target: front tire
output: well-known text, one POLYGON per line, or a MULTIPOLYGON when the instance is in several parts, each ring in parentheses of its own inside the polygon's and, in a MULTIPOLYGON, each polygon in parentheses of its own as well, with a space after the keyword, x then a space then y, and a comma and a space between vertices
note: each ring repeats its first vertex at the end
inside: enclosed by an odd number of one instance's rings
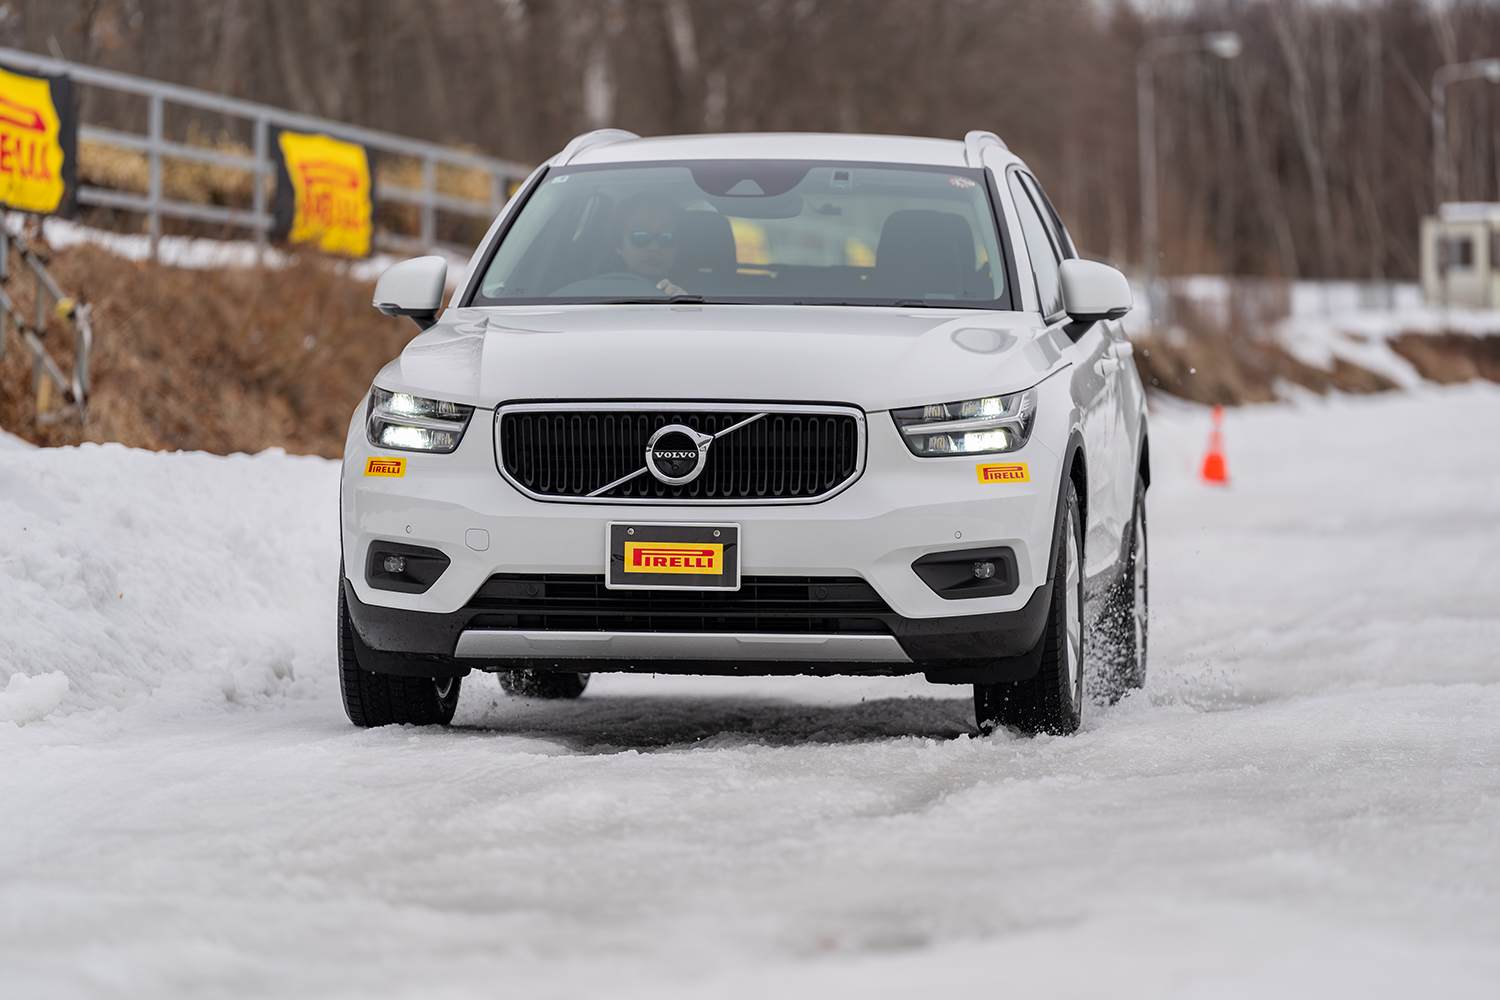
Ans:
POLYGON ((1076 486, 1068 481, 1063 514, 1055 538, 1052 600, 1043 634, 1043 649, 1040 668, 1035 676, 1027 680, 974 685, 975 715, 980 731, 987 734, 1000 724, 1031 734, 1048 733, 1063 735, 1075 732, 1080 725, 1083 696, 1084 631, 1083 624, 1083 526, 1076 486))
POLYGON ((338 605, 338 664, 344 709, 351 722, 360 727, 376 727, 395 724, 448 725, 454 716, 461 686, 461 678, 433 678, 400 676, 376 673, 362 669, 356 659, 354 633, 341 578, 338 605))

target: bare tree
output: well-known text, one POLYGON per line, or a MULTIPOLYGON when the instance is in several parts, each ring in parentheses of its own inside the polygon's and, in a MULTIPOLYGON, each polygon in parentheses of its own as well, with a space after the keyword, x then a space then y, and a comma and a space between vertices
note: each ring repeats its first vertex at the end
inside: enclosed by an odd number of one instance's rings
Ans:
MULTIPOLYGON (((705 130, 847 130, 960 137, 972 127, 995 130, 1038 171, 1082 248, 1123 261, 1139 223, 1132 71, 1138 49, 1149 37, 1233 28, 1245 39, 1244 54, 1232 64, 1191 56, 1162 62, 1156 78, 1162 175, 1160 244, 1169 273, 1218 268, 1288 276, 1413 276, 1419 218, 1432 210, 1427 88, 1438 65, 1500 54, 1500 1, 1367 0, 1359 5, 1307 0, 1196 0, 1150 8, 1085 0, 318 0, 18 0, 0 7, 1 43, 532 162, 539 162, 583 129, 608 124, 652 134, 705 130)), ((1500 199, 1500 103, 1482 80, 1451 88, 1449 138, 1456 198, 1500 199)), ((84 121, 139 131, 145 127, 145 102, 84 87, 79 94, 84 121)), ((169 107, 168 133, 250 139, 240 124, 169 107)))
POLYGON ((1295 132, 1311 185, 1321 273, 1327 275, 1335 273, 1334 235, 1326 166, 1313 104, 1304 45, 1305 36, 1304 25, 1293 23, 1294 9, 1288 5, 1277 5, 1272 8, 1272 20, 1289 76, 1288 100, 1295 132))

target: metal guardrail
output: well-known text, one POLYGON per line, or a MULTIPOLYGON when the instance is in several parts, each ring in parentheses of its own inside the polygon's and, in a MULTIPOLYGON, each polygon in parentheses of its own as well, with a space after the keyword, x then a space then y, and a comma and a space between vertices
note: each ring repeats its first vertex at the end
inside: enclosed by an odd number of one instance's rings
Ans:
POLYGON ((276 169, 268 147, 271 126, 322 133, 422 162, 422 187, 413 188, 384 183, 376 186, 376 200, 413 204, 420 208, 420 231, 415 237, 376 231, 375 246, 408 253, 443 247, 468 253, 469 248, 440 244, 436 238, 436 212, 441 211, 490 221, 503 207, 511 182, 520 183, 531 171, 526 166, 368 128, 307 115, 272 106, 0 46, 0 64, 39 73, 71 76, 76 83, 146 97, 148 104, 148 131, 144 134, 80 122, 79 139, 146 153, 149 166, 148 191, 145 195, 82 185, 77 192, 78 203, 138 212, 147 216, 153 257, 160 239, 163 216, 254 230, 258 247, 265 247, 273 221, 266 204, 266 179, 276 169), (167 199, 162 192, 162 159, 187 160, 241 169, 253 174, 253 203, 250 211, 167 199), (253 154, 248 156, 171 141, 164 136, 164 113, 166 104, 205 110, 252 123, 253 154), (490 175, 489 199, 481 201, 440 193, 435 183, 439 164, 490 175))

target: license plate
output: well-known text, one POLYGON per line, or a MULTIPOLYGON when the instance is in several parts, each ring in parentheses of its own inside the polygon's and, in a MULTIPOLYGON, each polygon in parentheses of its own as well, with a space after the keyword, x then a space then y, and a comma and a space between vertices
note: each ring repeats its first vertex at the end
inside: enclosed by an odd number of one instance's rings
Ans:
POLYGON ((653 523, 632 523, 610 522, 607 527, 606 552, 606 586, 610 589, 714 590, 736 591, 740 589, 739 548, 739 524, 653 523))

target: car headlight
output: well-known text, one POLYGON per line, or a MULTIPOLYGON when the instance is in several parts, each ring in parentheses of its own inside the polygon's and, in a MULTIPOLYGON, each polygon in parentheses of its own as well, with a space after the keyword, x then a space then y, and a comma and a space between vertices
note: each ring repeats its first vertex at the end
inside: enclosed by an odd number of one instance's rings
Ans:
POLYGON ((907 446, 915 455, 927 457, 1005 452, 1020 449, 1029 439, 1036 413, 1037 390, 1032 388, 1015 394, 893 410, 892 414, 907 446))
POLYGON ((458 447, 475 407, 393 392, 374 387, 371 392, 367 420, 367 431, 370 442, 377 447, 450 454, 458 447))

